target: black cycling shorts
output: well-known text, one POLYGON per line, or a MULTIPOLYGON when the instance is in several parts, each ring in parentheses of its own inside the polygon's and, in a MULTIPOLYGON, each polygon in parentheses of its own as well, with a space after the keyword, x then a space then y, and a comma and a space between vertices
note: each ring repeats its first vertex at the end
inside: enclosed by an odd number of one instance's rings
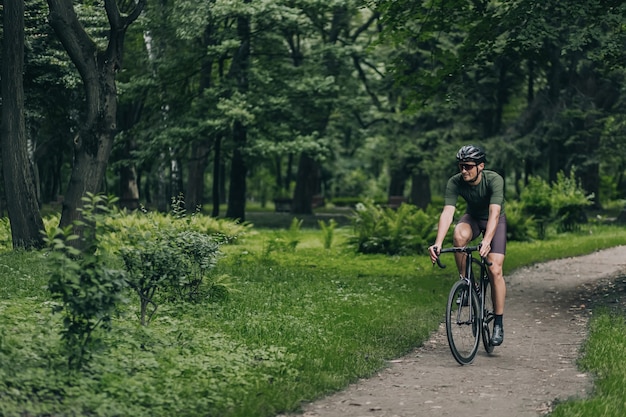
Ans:
MULTIPOLYGON (((500 215, 498 223, 491 244, 491 252, 493 253, 506 254, 506 245, 507 237, 506 239, 507 228, 505 215, 500 215)), ((476 239, 480 234, 484 234, 487 223, 487 220, 478 220, 466 213, 460 218, 458 223, 465 223, 471 226, 472 234, 472 240, 476 239)))

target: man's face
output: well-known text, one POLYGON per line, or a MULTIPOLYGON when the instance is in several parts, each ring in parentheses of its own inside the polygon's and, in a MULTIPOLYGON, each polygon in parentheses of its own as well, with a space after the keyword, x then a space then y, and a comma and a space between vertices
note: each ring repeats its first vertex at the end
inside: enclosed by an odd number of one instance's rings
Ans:
POLYGON ((458 165, 464 181, 471 182, 475 180, 482 169, 483 165, 482 163, 477 165, 476 163, 472 162, 463 162, 458 165))

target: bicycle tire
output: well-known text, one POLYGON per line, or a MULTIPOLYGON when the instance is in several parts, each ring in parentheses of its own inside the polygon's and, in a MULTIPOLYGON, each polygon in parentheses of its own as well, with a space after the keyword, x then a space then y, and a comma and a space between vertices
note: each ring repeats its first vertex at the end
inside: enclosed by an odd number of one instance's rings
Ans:
POLYGON ((491 354, 494 350, 494 346, 491 342, 492 330, 493 322, 495 318, 494 313, 494 309, 492 295, 492 289, 490 281, 488 277, 483 278, 483 282, 481 290, 484 297, 484 302, 482 326, 482 339, 484 348, 487 353, 491 354))
POLYGON ((446 331, 448 342, 452 355, 459 364, 464 365, 470 364, 474 359, 478 350, 480 336, 479 319, 479 311, 480 307, 478 298, 474 289, 470 290, 470 286, 464 281, 458 281, 453 286, 449 294, 446 310, 446 331), (471 300, 465 306, 463 301, 468 291, 471 296, 471 300), (457 304, 457 300, 462 301, 457 304))

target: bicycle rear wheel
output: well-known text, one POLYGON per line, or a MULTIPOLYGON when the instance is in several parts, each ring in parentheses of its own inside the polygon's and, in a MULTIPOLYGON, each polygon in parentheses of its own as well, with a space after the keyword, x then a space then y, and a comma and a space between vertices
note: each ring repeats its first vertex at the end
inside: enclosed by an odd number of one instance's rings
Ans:
POLYGON ((479 302, 475 291, 464 281, 458 281, 453 286, 450 292, 447 304, 446 313, 446 332, 450 350, 456 361, 462 365, 470 364, 473 360, 476 354, 478 349, 480 333, 479 322, 479 302))
POLYGON ((482 325, 482 335, 483 345, 487 353, 492 353, 494 349, 494 345, 491 344, 491 339, 493 323, 495 318, 494 313, 494 309, 490 281, 488 277, 484 277, 481 290, 484 295, 483 322, 482 325))

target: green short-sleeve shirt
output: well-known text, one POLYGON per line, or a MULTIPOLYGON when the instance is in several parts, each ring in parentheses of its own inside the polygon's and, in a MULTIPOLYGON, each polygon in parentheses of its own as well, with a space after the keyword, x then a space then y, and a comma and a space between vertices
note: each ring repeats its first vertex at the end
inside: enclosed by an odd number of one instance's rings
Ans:
POLYGON ((463 180, 461 173, 456 174, 449 179, 446 187, 444 199, 444 204, 456 206, 458 196, 463 197, 467 203, 467 213, 476 219, 487 220, 489 215, 489 204, 496 204, 501 206, 501 215, 504 215, 504 180, 498 173, 488 170, 483 170, 481 182, 474 186, 469 184, 463 180))

